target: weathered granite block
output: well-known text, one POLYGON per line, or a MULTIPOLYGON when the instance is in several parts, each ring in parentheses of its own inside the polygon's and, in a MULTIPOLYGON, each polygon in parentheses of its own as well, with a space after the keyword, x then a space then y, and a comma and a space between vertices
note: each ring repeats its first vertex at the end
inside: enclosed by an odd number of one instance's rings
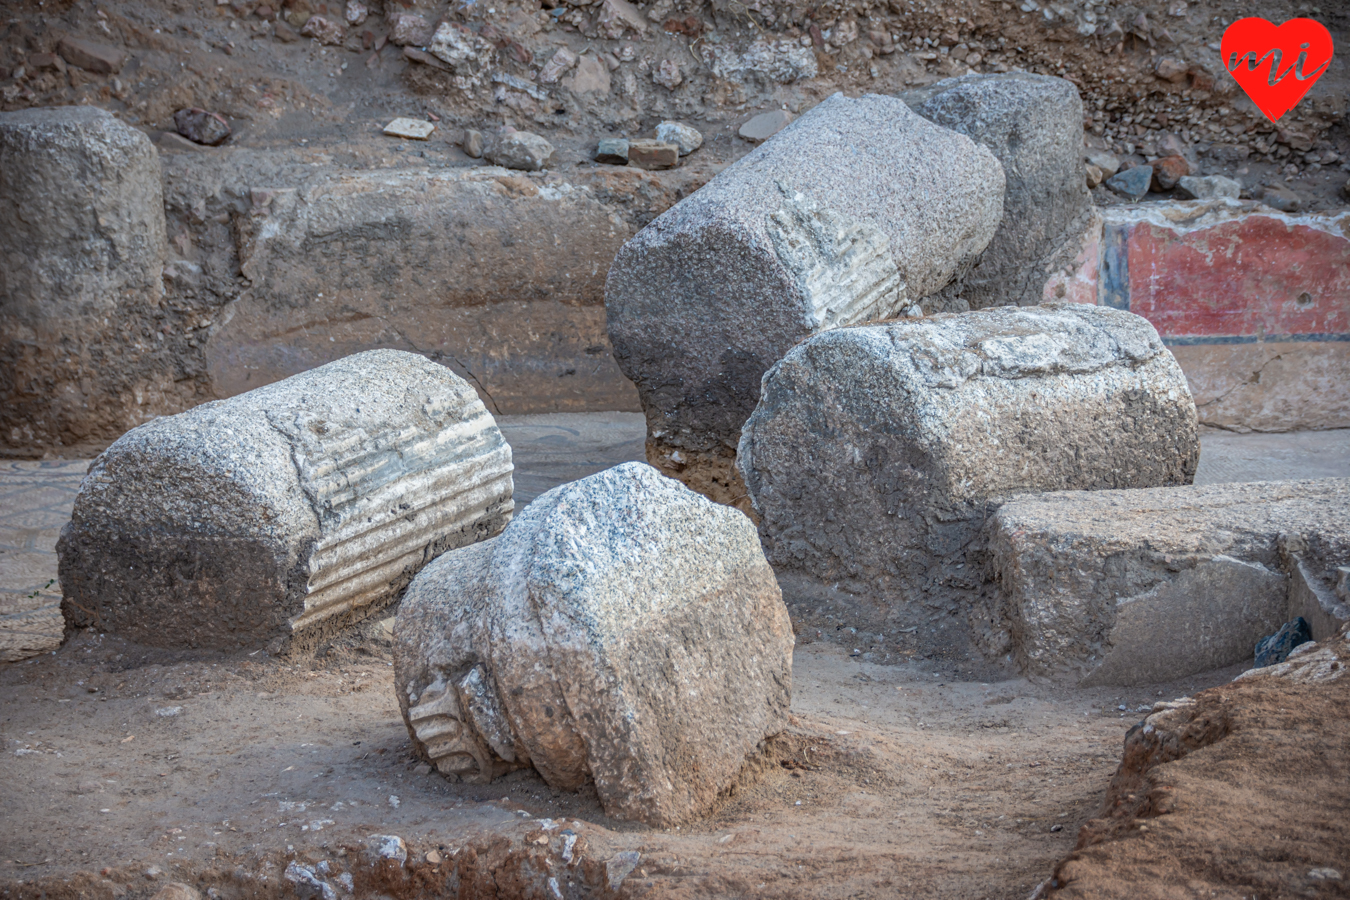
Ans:
POLYGON ((395 627, 395 686, 417 752, 448 776, 482 782, 515 768, 532 765, 554 788, 573 790, 592 780, 607 814, 667 827, 706 813, 765 739, 785 728, 790 699, 792 631, 779 589, 748 518, 712 502, 641 463, 627 463, 547 492, 524 510, 498 538, 443 555, 421 572, 405 595, 395 627))
POLYGON ((147 419, 141 401, 164 391, 175 392, 170 373, 157 358, 151 323, 160 304, 166 239, 160 167, 156 150, 144 134, 93 106, 0 112, 0 338, 0 447, 23 450, 35 445, 67 446, 114 437, 147 419))
POLYGON ((1046 494, 1017 498, 1003 505, 989 521, 990 567, 1002 594, 993 614, 1022 670, 1031 675, 1073 675, 1086 684, 1132 684, 1168 680, 1252 659, 1255 643, 1298 615, 1306 618, 1317 641, 1334 634, 1350 616, 1350 598, 1345 579, 1350 563, 1350 478, 1307 481, 1223 484, 1160 489, 1046 494))
POLYGON ((744 496, 731 464, 741 426, 757 402, 762 374, 803 337, 839 326, 894 316, 964 272, 987 245, 1001 217, 1004 179, 1000 164, 988 150, 965 137, 926 121, 897 99, 870 94, 855 99, 834 94, 643 229, 620 249, 605 284, 608 329, 620 367, 636 384, 648 421, 648 460, 718 501, 733 502, 744 496))
POLYGON ((409 352, 383 350, 360 353, 260 389, 146 424, 119 438, 90 468, 58 545, 67 626, 94 627, 155 646, 281 649, 296 638, 312 639, 391 604, 419 569, 442 552, 494 535, 508 522, 513 508, 511 454, 493 419, 469 385, 445 368, 409 352))
POLYGON ((1028 491, 1187 484, 1194 476, 1199 454, 1195 411, 1182 373, 1147 321, 1106 308, 1068 305, 994 309, 832 331, 800 343, 765 376, 762 399, 744 428, 737 460, 754 504, 767 554, 780 573, 804 575, 879 605, 857 611, 882 625, 922 626, 922 635, 939 647, 963 644, 968 617, 982 641, 991 637, 978 597, 983 583, 982 524, 1001 498, 1028 491))
POLYGON ((1005 305, 1033 306, 1045 299, 1046 285, 1055 274, 1069 272, 1091 234, 1101 227, 1083 177, 1083 104, 1075 86, 1066 79, 1020 72, 994 75, 966 75, 907 92, 900 96, 921 116, 964 135, 989 148, 1002 164, 1006 179, 1003 216, 997 231, 974 267, 923 305, 928 308, 958 311, 1005 305))

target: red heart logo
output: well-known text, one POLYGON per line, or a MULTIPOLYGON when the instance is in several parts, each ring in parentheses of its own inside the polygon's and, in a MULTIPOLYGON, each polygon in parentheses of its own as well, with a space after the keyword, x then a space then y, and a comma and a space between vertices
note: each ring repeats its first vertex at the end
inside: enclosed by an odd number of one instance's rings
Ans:
POLYGON ((1297 104, 1329 66, 1333 51, 1332 39, 1328 30, 1317 21, 1305 18, 1292 19, 1277 27, 1263 18, 1250 17, 1236 21, 1226 29, 1221 42, 1221 52, 1225 68, 1269 119, 1277 121, 1297 104))

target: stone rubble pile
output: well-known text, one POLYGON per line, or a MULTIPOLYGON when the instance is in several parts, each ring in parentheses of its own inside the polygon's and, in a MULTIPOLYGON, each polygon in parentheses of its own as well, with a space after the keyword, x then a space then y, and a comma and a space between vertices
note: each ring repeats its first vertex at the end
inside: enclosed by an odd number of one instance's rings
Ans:
POLYGON ((311 642, 393 603, 418 570, 441 552, 495 535, 508 523, 513 509, 511 450, 472 387, 447 369, 415 354, 385 350, 360 353, 256 390, 140 426, 113 443, 90 467, 58 545, 63 612, 69 627, 93 627, 154 646, 282 650, 297 638, 311 642))
POLYGON ((442 555, 417 575, 402 603, 395 627, 395 684, 401 709, 419 755, 446 775, 481 782, 518 767, 533 766, 554 789, 575 790, 592 781, 607 814, 656 826, 678 825, 708 811, 765 739, 785 728, 791 689, 792 631, 778 586, 749 520, 639 463, 628 463, 554 489, 534 501, 498 537, 442 555))

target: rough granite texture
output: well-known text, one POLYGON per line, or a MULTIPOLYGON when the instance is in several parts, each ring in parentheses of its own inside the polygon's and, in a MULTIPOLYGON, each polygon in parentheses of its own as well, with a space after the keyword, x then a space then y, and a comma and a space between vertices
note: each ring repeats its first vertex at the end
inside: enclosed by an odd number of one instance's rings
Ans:
POLYGON ((38 443, 70 446, 91 438, 110 439, 146 420, 140 405, 147 394, 177 391, 141 324, 160 307, 165 246, 165 219, 159 159, 147 136, 104 111, 87 106, 0 113, 0 343, 0 451, 38 443))
POLYGON ((721 481, 735 480, 730 464, 741 426, 757 403, 762 374, 803 337, 838 326, 893 316, 962 274, 986 247, 1001 218, 1004 176, 990 151, 911 112, 901 100, 871 94, 854 99, 834 94, 643 229, 620 249, 605 284, 608 329, 621 370, 636 383, 648 421, 648 459, 668 473, 694 484, 689 466, 721 465, 721 481))
POLYGON ((1083 105, 1076 87, 1065 79, 1021 72, 995 75, 969 75, 946 80, 900 95, 916 112, 935 123, 965 135, 990 149, 1003 166, 1006 182, 1002 222, 976 266, 923 304, 928 309, 959 311, 1006 305, 1030 306, 1041 302, 1047 281, 1055 273, 1068 269, 1083 248, 1084 238, 1097 217, 1086 184, 1082 159, 1083 105))
POLYGON ((283 649, 296 637, 316 638, 392 603, 418 570, 440 553, 499 533, 513 509, 511 451, 471 386, 445 368, 410 352, 382 350, 360 353, 257 390, 146 424, 124 435, 91 465, 57 547, 65 620, 72 628, 93 626, 154 646, 283 649))
POLYGON ((1001 498, 1028 491, 1081 490, 1189 484, 1200 456, 1195 411, 1181 371, 1147 320, 1112 308, 1065 304, 1030 308, 1003 308, 831 331, 801 343, 765 376, 762 400, 744 429, 736 461, 751 495, 768 556, 780 573, 839 588, 859 598, 857 614, 882 626, 914 626, 938 646, 961 647, 971 629, 987 651, 1002 651, 984 612, 982 526, 1001 498))
POLYGON ((686 822, 709 811, 765 739, 786 727, 791 691, 792 631, 779 589, 751 523, 738 512, 719 506, 641 463, 627 463, 547 492, 524 510, 498 538, 442 556, 420 573, 404 597, 395 627, 395 682, 398 700, 418 753, 448 776, 482 783, 516 767, 532 766, 556 789, 575 790, 592 780, 607 814, 660 827, 686 822))
POLYGON ((1252 659, 1255 643, 1298 615, 1308 620, 1317 641, 1334 634, 1350 616, 1350 478, 1301 481, 1227 484, 1161 489, 1049 494, 1016 498, 1000 508, 988 523, 991 570, 1002 594, 992 616, 1023 671, 1033 675, 1072 675, 1089 684, 1129 684, 1168 680, 1252 659))

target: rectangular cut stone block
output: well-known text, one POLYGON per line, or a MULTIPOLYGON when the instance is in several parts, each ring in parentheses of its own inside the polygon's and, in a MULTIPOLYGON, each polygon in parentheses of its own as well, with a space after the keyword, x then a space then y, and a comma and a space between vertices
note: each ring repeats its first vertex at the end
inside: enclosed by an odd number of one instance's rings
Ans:
POLYGON ((662 827, 686 822, 709 811, 768 737, 786 728, 791 691, 792 630, 778 585, 747 517, 708 500, 641 463, 627 463, 544 493, 495 539, 442 556, 417 576, 401 606, 395 629, 395 682, 398 700, 418 753, 449 777, 484 782, 520 766, 533 766, 553 788, 575 790, 592 781, 607 814, 662 827))
POLYGON ((1153 323, 1186 372, 1202 423, 1225 428, 1270 431, 1350 427, 1350 216, 1350 212, 1285 214, 1252 202, 1220 199, 1202 202, 1158 203, 1105 209, 1096 303, 1141 314, 1153 323))
POLYGON ((310 640, 389 605, 422 566, 444 551, 495 535, 513 512, 511 451, 471 387, 447 369, 414 354, 382 349, 358 354, 263 388, 141 426, 121 438, 91 465, 58 546, 64 615, 69 626, 100 628, 155 646, 283 649, 294 637, 310 640))
MULTIPOLYGON (((637 408, 637 396, 609 353, 603 313, 603 273, 632 228, 586 184, 546 185, 500 168, 486 167, 467 172, 287 172, 253 191, 252 207, 237 223, 239 266, 249 284, 212 331, 204 353, 213 391, 220 397, 232 396, 362 350, 389 347, 419 353, 445 365, 472 384, 495 414, 637 408)), ((197 192, 211 188, 185 176, 180 190, 197 192)))
POLYGON ((1007 632, 1017 663, 1030 675, 1071 675, 1086 684, 1134 684, 1169 680, 1251 659, 1255 642, 1298 614, 1307 618, 1317 640, 1332 635, 1350 615, 1343 568, 1350 563, 1350 478, 1312 481, 1241 483, 1142 490, 1060 493, 1015 498, 1002 506, 989 522, 989 554, 999 596, 992 618, 1007 632))
POLYGON ((1023 308, 1006 307, 827 332, 801 343, 765 376, 761 401, 744 428, 737 460, 755 506, 768 556, 781 573, 800 575, 857 597, 851 614, 884 626, 921 626, 921 637, 937 646, 960 646, 971 629, 989 653, 1002 656, 1006 641, 981 601, 984 519, 1001 499, 1030 490, 1084 490, 1188 484, 1199 457, 1195 412, 1181 372, 1150 324, 1135 315, 1098 307, 1068 304, 1023 308))
POLYGON ((740 428, 755 406, 763 373, 796 343, 815 332, 895 315, 965 272, 989 243, 1002 215, 1004 170, 987 148, 914 114, 901 100, 873 94, 854 99, 831 96, 646 227, 623 246, 610 269, 605 289, 608 329, 620 368, 635 382, 648 420, 648 461, 717 500, 731 502, 744 497, 731 463, 740 428))

